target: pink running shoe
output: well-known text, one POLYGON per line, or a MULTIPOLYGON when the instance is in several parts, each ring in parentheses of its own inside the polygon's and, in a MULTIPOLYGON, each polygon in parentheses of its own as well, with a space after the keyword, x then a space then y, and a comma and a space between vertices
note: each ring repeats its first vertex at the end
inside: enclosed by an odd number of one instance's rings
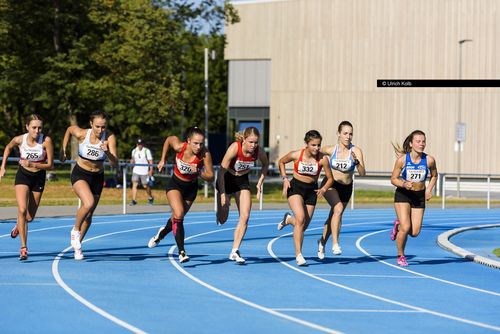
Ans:
POLYGON ((400 255, 402 256, 398 256, 397 260, 397 264, 402 267, 407 267, 408 265, 406 258, 404 255, 400 255))
POLYGON ((17 223, 11 231, 10 234, 11 238, 16 238, 18 236, 19 232, 18 228, 17 227, 17 223))
POLYGON ((393 224, 393 228, 390 235, 390 239, 393 241, 395 240, 398 232, 398 228, 400 223, 398 219, 396 219, 393 224))

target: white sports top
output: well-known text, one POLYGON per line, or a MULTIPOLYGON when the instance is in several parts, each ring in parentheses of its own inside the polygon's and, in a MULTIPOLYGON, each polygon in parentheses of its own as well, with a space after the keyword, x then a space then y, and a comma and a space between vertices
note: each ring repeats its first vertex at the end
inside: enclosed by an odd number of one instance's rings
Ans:
POLYGON ((79 144, 79 156, 85 160, 98 161, 105 161, 106 157, 105 151, 101 147, 102 142, 105 140, 106 136, 105 132, 102 133, 100 141, 96 144, 91 144, 90 139, 91 129, 88 129, 86 136, 83 142, 79 144))
POLYGON ((23 136, 21 145, 19 146, 20 150, 20 155, 21 159, 28 160, 32 162, 42 162, 46 160, 46 151, 42 146, 44 139, 43 134, 40 134, 36 145, 32 147, 27 144, 28 133, 25 133, 23 136))

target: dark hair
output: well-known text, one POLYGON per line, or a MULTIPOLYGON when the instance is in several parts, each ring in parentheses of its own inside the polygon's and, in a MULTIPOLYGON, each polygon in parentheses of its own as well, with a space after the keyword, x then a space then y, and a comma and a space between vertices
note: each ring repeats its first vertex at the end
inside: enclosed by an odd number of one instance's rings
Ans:
POLYGON ((311 140, 316 139, 320 139, 321 142, 322 138, 322 137, 320 133, 316 130, 310 130, 305 134, 304 141, 304 142, 309 143, 311 140))
POLYGON ((200 135, 204 137, 205 137, 205 135, 203 131, 199 128, 195 126, 187 129, 186 140, 191 138, 195 135, 200 135))
POLYGON ((392 143, 394 149, 396 153, 396 155, 405 154, 409 152, 411 152, 411 148, 410 143, 412 142, 415 135, 421 135, 426 136, 424 132, 420 130, 415 130, 409 134, 404 141, 402 147, 398 144, 396 144, 392 143))
POLYGON ((105 112, 99 110, 95 110, 95 111, 91 113, 90 118, 89 116, 91 123, 96 118, 101 118, 107 120, 108 120, 109 117, 108 116, 105 112))
POLYGON ((25 120, 25 124, 28 126, 29 125, 31 121, 36 120, 42 121, 43 123, 43 120, 40 115, 36 114, 31 114, 27 116, 26 116, 25 120))
POLYGON ((338 133, 340 133, 343 126, 351 126, 349 127, 353 128, 353 125, 348 121, 342 121, 338 126, 338 133))
POLYGON ((248 127, 242 132, 237 132, 235 135, 235 139, 240 142, 241 142, 245 139, 251 135, 256 135, 254 136, 260 137, 260 133, 258 129, 255 127, 248 127))

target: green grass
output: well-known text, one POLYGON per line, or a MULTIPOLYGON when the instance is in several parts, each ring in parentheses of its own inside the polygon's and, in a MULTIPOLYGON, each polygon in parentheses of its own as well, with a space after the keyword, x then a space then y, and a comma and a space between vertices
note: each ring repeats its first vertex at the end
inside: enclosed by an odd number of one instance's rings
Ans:
POLYGON ((498 257, 500 257, 500 248, 497 248, 493 250, 493 254, 494 254, 498 257))

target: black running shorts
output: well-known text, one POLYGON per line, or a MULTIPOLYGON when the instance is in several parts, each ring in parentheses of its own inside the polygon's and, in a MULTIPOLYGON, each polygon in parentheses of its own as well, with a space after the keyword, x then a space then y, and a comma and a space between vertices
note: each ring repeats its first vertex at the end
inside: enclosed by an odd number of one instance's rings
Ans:
POLYGON ((183 200, 192 202, 196 199, 198 190, 198 180, 196 179, 193 181, 186 181, 180 180, 174 173, 172 177, 168 183, 166 188, 166 192, 173 190, 178 190, 181 194, 183 200))
POLYGON ((76 163, 72 171, 71 176, 71 182, 73 186, 77 181, 83 180, 88 184, 93 195, 97 196, 101 195, 104 183, 104 171, 94 172, 88 171, 82 168, 76 163))
POLYGON ((317 193, 314 191, 318 189, 317 182, 310 183, 306 183, 298 180, 294 178, 290 182, 290 187, 287 192, 287 198, 294 195, 299 195, 303 198, 305 205, 311 205, 315 206, 317 201, 317 193))
POLYGON ((43 192, 45 184, 46 178, 46 170, 40 170, 36 172, 32 172, 26 169, 21 166, 19 166, 15 179, 15 185, 27 185, 30 191, 35 192, 43 192))

